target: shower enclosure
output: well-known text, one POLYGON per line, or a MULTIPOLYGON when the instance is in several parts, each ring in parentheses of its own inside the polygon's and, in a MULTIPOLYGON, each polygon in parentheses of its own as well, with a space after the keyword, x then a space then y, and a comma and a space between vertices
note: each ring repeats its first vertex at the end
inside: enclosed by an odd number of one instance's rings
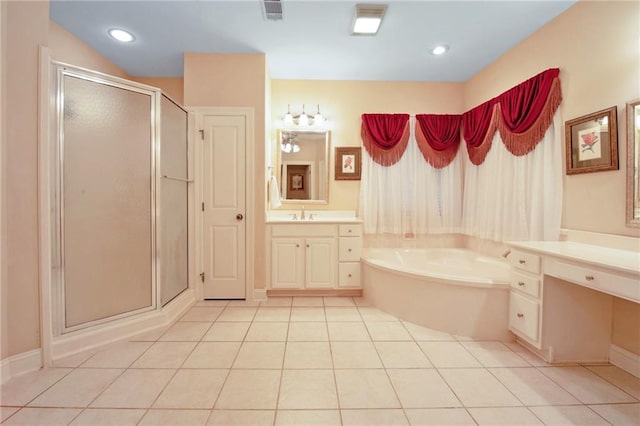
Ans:
POLYGON ((53 335, 59 335, 158 309, 187 289, 189 280, 188 225, 188 188, 189 182, 187 128, 187 112, 155 88, 63 64, 53 63, 53 84, 55 95, 55 133, 52 150, 54 162, 52 166, 53 280, 53 335))

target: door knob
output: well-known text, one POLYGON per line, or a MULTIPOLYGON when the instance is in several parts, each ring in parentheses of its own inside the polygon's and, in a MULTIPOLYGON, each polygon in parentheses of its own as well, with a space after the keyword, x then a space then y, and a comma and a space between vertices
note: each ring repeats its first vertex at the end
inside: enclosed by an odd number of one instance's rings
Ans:
POLYGON ((241 220, 243 220, 243 215, 240 213, 239 212, 236 216, 236 219, 240 221, 241 220))

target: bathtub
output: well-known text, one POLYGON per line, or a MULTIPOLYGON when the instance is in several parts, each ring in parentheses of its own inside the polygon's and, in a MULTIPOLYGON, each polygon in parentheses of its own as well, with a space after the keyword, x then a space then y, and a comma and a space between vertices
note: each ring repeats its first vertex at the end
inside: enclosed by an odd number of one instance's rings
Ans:
POLYGON ((481 340, 512 341, 513 337, 508 328, 509 291, 510 287, 509 278, 510 270, 508 262, 501 258, 489 257, 467 249, 447 248, 405 249, 390 249, 371 248, 362 250, 363 295, 371 304, 402 319, 436 330, 481 340))

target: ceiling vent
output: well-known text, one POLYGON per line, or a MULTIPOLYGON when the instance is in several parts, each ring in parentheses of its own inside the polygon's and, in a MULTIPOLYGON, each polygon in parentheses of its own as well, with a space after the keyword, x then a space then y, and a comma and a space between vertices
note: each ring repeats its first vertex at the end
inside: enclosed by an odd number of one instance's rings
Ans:
POLYGON ((282 3, 280 0, 263 0, 264 9, 265 13, 266 20, 283 20, 282 3))

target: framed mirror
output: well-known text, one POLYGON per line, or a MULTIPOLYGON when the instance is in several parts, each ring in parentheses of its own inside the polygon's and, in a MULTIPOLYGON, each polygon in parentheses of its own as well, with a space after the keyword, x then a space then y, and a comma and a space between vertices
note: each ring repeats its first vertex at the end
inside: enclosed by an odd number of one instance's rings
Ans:
POLYGON ((328 169, 330 140, 330 130, 299 130, 281 129, 278 133, 279 182, 282 200, 287 202, 313 204, 324 204, 328 203, 329 179, 328 169))
POLYGON ((640 157, 640 99, 626 103, 627 130, 627 222, 627 226, 634 227, 640 227, 640 184, 639 179, 640 157))

